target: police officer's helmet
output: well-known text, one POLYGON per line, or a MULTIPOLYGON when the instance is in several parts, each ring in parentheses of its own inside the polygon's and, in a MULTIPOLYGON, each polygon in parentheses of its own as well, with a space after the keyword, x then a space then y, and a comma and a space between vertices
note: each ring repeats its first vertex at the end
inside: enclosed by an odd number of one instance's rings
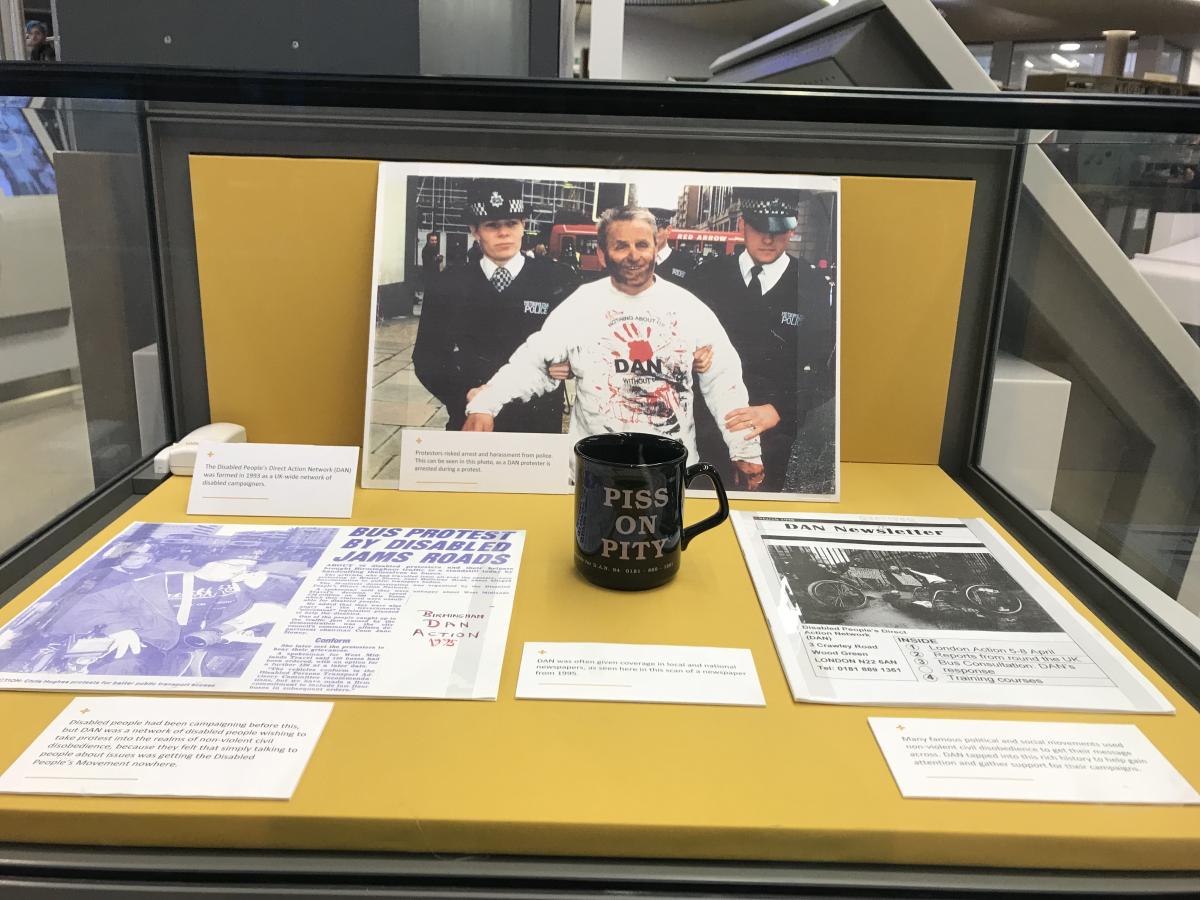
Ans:
POLYGON ((464 219, 469 223, 475 225, 489 219, 511 219, 524 217, 521 183, 515 180, 495 179, 473 179, 468 188, 464 219))
POLYGON ((798 199, 794 191, 783 191, 771 188, 754 188, 738 191, 737 198, 743 219, 755 230, 766 233, 780 233, 795 229, 797 225, 797 217, 798 199))
POLYGON ((670 227, 677 211, 675 209, 661 208, 648 208, 648 210, 654 217, 656 222, 656 226, 659 230, 670 227))

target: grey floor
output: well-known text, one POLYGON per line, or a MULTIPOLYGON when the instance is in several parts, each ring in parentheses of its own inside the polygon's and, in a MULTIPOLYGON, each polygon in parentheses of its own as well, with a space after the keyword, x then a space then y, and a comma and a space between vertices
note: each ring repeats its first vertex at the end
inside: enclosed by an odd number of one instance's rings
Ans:
POLYGON ((376 326, 374 367, 372 385, 371 419, 369 440, 371 449, 367 464, 368 477, 381 480, 399 480, 399 434, 401 427, 444 427, 448 418, 444 408, 417 380, 411 359, 419 318, 410 317, 388 321, 376 326))

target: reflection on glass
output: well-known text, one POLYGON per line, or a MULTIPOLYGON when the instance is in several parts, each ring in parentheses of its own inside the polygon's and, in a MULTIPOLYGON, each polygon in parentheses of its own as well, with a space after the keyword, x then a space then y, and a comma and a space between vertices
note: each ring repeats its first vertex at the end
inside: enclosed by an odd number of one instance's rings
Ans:
POLYGON ((117 104, 0 96, 0 510, 0 556, 166 442, 157 356, 157 335, 143 159, 136 116, 117 104))
POLYGON ((990 73, 992 54, 992 44, 975 44, 973 45, 968 45, 967 48, 985 73, 990 73))
MULTIPOLYGON (((1024 89, 1028 75, 1053 73, 1082 74, 1098 75, 1102 72, 1105 44, 1103 40, 1089 41, 1019 43, 1014 45, 1009 86, 1015 89, 1024 89)), ((1124 74, 1131 77, 1135 70, 1138 41, 1134 38, 1129 44, 1129 51, 1125 64, 1124 74)))
POLYGON ((1095 234, 1095 224, 1066 221, 1066 209, 1054 220, 1026 190, 1019 208, 981 462, 982 469, 1107 573, 1132 571, 1146 587, 1140 600, 1157 592, 1200 616, 1200 334, 1200 135, 1106 136, 1058 133, 1041 147, 1123 252, 1093 241, 1105 268, 1099 275, 1074 262, 1080 250, 1064 232, 1095 234), (1136 321, 1155 321, 1154 334, 1143 330, 1136 321))

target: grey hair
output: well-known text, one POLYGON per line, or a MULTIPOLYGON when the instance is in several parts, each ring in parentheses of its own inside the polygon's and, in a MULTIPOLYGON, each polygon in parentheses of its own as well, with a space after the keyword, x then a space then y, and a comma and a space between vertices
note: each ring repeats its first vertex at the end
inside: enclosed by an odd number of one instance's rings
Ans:
POLYGON ((649 210, 638 206, 628 205, 623 207, 607 209, 599 219, 597 231, 598 242, 601 249, 607 251, 607 233, 612 224, 617 222, 638 221, 648 224, 651 228, 652 234, 657 235, 657 223, 655 217, 649 210))

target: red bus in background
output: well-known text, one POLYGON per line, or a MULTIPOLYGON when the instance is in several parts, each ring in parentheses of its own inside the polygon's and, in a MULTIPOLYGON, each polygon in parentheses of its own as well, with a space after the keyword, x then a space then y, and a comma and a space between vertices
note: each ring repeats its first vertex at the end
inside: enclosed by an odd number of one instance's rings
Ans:
POLYGON ((598 272, 602 270, 596 251, 597 243, 597 229, 594 224, 584 225, 567 225, 557 224, 552 226, 548 248, 550 256, 556 261, 565 262, 571 254, 576 254, 580 270, 598 272))
MULTIPOLYGON (((577 253, 580 270, 586 272, 598 272, 603 269, 597 254, 597 227, 590 225, 552 225, 548 247, 551 258, 563 262, 563 253, 577 253)), ((673 249, 689 253, 698 260, 711 256, 721 256, 737 254, 744 240, 740 232, 728 232, 669 228, 668 243, 673 249)))

